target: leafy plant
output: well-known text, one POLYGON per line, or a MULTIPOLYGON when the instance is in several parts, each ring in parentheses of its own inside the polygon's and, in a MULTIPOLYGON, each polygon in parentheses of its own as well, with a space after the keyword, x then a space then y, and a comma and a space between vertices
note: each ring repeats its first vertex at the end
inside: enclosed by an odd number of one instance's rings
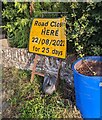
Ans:
POLYGON ((16 3, 6 3, 4 9, 2 13, 3 18, 5 18, 7 22, 7 23, 4 27, 5 30, 7 30, 7 36, 10 41, 12 47, 27 47, 29 36, 29 34, 28 34, 30 30, 30 15, 27 13, 29 13, 28 9, 29 11, 28 7, 28 3, 20 3, 14 2, 16 3))
MULTIPOLYGON (((32 119, 36 118, 37 119, 46 118, 50 119, 59 118, 66 118, 70 117, 68 115, 69 106, 68 102, 65 106, 64 102, 64 98, 63 98, 59 95, 61 94, 57 92, 50 96, 42 94, 42 88, 41 90, 42 85, 42 81, 43 81, 42 77, 36 76, 35 77, 33 82, 31 84, 30 81, 30 71, 20 70, 19 70, 15 68, 11 68, 13 69, 9 70, 9 75, 12 76, 12 81, 12 82, 5 83, 5 84, 8 89, 8 91, 11 91, 12 89, 13 93, 10 97, 8 101, 11 108, 10 107, 12 114, 17 114, 17 118, 24 119, 32 119), (9 85, 6 84, 10 83, 9 84, 9 85)), ((7 73, 5 74, 6 76, 7 74, 7 73)), ((10 82, 11 80, 11 79, 9 80, 10 82)), ((4 74, 3 76, 4 79, 4 74)), ((7 75, 6 77, 7 80, 7 75)))
POLYGON ((67 16, 67 44, 68 48, 67 50, 68 54, 73 52, 77 52, 77 54, 81 57, 85 55, 102 55, 102 47, 101 49, 102 41, 102 33, 101 35, 102 27, 102 2, 87 3, 75 2, 70 2, 66 3, 62 2, 38 2, 24 3, 26 2, 19 3, 21 2, 16 2, 14 3, 8 3, 4 4, 2 15, 4 20, 6 21, 6 25, 3 28, 7 30, 7 34, 9 41, 10 39, 11 46, 16 47, 26 47, 28 46, 29 36, 30 29, 33 18, 38 17, 43 17, 54 18, 63 16, 67 16), (54 12, 69 12, 66 14, 42 14, 43 11, 54 12))

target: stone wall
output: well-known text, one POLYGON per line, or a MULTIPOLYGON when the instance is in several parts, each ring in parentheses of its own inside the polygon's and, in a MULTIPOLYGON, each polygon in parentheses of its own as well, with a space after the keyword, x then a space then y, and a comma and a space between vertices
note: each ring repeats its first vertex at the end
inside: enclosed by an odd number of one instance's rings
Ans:
MULTIPOLYGON (((4 45, 3 47, 2 45, 2 65, 5 67, 15 67, 19 69, 32 70, 33 67, 35 54, 31 53, 29 53, 27 49, 21 48, 12 48, 4 45)), ((60 63, 60 59, 58 59, 54 57, 50 57, 42 56, 42 54, 38 62, 36 69, 37 72, 53 74, 56 76, 56 75, 58 71, 58 67, 60 63)), ((73 78, 71 66, 74 61, 76 60, 76 56, 74 54, 72 55, 68 55, 65 60, 62 60, 62 65, 60 73, 60 77, 61 79, 65 79, 68 84, 70 84, 72 87, 73 82, 73 78)))
POLYGON ((2 65, 5 67, 15 67, 21 69, 25 69, 32 70, 32 68, 34 61, 33 63, 34 55, 33 53, 29 53, 27 49, 16 48, 6 47, 2 47, 2 65))

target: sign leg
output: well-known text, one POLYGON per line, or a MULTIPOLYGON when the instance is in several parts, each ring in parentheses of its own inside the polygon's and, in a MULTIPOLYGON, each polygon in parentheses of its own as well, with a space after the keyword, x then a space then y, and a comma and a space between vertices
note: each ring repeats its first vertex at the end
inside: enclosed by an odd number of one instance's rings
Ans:
POLYGON ((40 56, 36 54, 34 60, 34 65, 32 71, 30 82, 32 83, 33 80, 35 75, 36 67, 38 61, 36 60, 38 60, 40 56))

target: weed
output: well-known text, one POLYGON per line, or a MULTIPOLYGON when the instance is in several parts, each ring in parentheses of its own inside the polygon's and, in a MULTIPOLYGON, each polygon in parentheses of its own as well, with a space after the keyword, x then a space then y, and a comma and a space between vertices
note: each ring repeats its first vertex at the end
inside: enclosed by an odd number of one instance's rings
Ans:
POLYGON ((45 118, 49 119, 60 118, 69 118, 69 112, 70 106, 67 101, 67 104, 64 103, 65 99, 63 98, 62 97, 58 89, 58 92, 56 92, 49 96, 50 95, 43 95, 42 88, 43 78, 36 75, 32 83, 30 83, 30 76, 31 71, 20 70, 13 68, 11 69, 5 71, 7 72, 3 71, 4 74, 3 75, 4 82, 3 80, 4 88, 5 89, 7 89, 7 91, 10 91, 9 93, 10 95, 8 98, 9 99, 5 102, 9 102, 10 106, 10 110, 11 112, 7 114, 7 110, 6 113, 5 111, 6 115, 4 113, 4 117, 8 115, 10 116, 8 117, 15 117, 24 119, 31 118, 36 118, 41 119, 41 118, 45 119, 45 118), (12 94, 11 94, 11 90, 12 92, 13 90, 12 94))

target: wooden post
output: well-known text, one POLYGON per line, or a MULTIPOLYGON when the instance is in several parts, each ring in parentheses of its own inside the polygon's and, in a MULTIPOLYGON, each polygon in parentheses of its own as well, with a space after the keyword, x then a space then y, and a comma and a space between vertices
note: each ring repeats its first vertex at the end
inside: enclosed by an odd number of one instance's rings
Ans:
POLYGON ((32 71, 30 82, 32 83, 34 79, 35 74, 42 76, 44 76, 44 74, 37 72, 36 73, 36 68, 38 61, 38 60, 40 57, 40 56, 36 54, 34 60, 34 65, 32 71))

